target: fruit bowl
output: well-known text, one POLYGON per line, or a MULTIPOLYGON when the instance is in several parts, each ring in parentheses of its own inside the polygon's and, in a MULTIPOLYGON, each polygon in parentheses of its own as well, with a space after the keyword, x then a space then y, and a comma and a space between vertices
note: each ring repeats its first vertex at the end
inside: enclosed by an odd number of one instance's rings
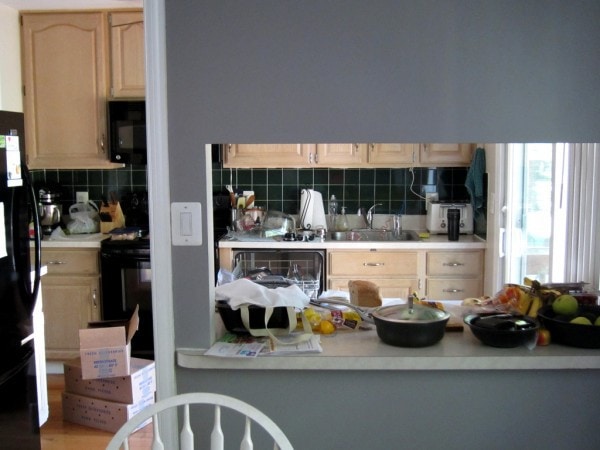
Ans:
POLYGON ((522 345, 534 345, 536 341, 539 327, 538 322, 528 316, 498 313, 483 313, 481 314, 472 314, 465 317, 464 321, 470 328, 474 336, 484 344, 489 346, 503 348, 513 348, 522 345))
MULTIPOLYGON (((573 316, 562 316, 554 312, 550 304, 541 308, 538 313, 538 317, 543 326, 550 332, 551 342, 553 342, 575 347, 586 348, 600 348, 600 326, 569 323, 573 316)), ((596 305, 579 305, 578 316, 583 315, 592 317, 596 317, 600 316, 600 306, 596 305)))

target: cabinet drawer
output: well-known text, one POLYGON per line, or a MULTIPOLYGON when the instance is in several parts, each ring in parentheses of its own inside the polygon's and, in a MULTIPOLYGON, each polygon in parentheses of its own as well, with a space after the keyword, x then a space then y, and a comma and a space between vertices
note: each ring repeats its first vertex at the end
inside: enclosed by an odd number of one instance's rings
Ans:
POLYGON ((329 274, 334 276, 338 275, 356 277, 355 279, 369 279, 370 277, 385 276, 417 276, 418 270, 418 254, 414 252, 359 251, 361 252, 333 252, 329 253, 329 274))
POLYGON ((480 276, 483 272, 483 257, 482 252, 478 251, 472 252, 464 252, 428 252, 427 257, 427 275, 432 276, 480 276))
MULTIPOLYGON (((401 298, 406 299, 411 292, 417 290, 418 286, 418 279, 409 279, 395 278, 391 279, 387 278, 375 279, 368 280, 375 283, 380 288, 380 294, 382 298, 401 298)), ((333 290, 348 291, 348 281, 358 279, 360 278, 357 277, 353 278, 331 278, 328 282, 328 289, 333 290)))
POLYGON ((433 300, 462 300, 466 298, 482 296, 482 284, 480 278, 474 279, 449 279, 427 279, 427 298, 433 300))
POLYGON ((48 275, 92 275, 99 274, 99 252, 95 250, 65 249, 46 249, 42 248, 42 265, 46 265, 48 269, 48 275))

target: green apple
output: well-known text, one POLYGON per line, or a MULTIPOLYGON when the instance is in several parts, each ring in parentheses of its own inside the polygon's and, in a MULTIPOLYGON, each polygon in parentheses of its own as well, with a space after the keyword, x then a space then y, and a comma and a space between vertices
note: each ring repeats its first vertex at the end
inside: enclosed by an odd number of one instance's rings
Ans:
POLYGON ((579 306, 576 298, 571 295, 567 294, 563 294, 556 298, 552 304, 552 309, 556 314, 567 315, 575 315, 577 312, 579 306))
POLYGON ((578 316, 570 321, 570 323, 574 324, 591 325, 592 325, 592 322, 586 317, 582 316, 578 316))
POLYGON ((595 327, 596 326, 600 326, 600 316, 598 316, 594 322, 595 327))

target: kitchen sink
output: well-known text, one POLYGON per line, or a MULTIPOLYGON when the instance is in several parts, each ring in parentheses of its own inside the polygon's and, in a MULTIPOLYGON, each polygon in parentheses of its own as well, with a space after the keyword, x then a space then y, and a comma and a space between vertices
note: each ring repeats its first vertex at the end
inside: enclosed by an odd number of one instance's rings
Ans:
POLYGON ((420 241, 420 239, 417 232, 410 230, 402 231, 399 236, 394 236, 394 234, 391 230, 385 229, 378 229, 362 228, 360 229, 352 229, 351 231, 343 232, 334 232, 332 235, 333 240, 342 241, 420 241))

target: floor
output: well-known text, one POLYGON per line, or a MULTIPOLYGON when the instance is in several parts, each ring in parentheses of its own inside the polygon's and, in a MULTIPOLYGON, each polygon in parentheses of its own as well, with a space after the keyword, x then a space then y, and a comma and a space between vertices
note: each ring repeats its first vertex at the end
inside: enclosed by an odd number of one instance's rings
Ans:
MULTIPOLYGON (((50 414, 48 421, 41 427, 41 443, 42 450, 104 450, 114 433, 108 432, 72 423, 63 421, 62 416, 62 403, 61 396, 64 389, 64 379, 62 374, 48 375, 48 391, 50 414)), ((135 433, 130 440, 130 449, 149 449, 151 445, 152 429, 151 423, 135 433)))

